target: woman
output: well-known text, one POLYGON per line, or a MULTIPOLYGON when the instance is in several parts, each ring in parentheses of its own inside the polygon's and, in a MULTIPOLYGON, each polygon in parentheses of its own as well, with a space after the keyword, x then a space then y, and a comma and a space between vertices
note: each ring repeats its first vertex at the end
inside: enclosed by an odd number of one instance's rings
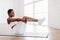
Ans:
POLYGON ((40 20, 33 18, 25 16, 21 18, 13 18, 15 14, 14 13, 13 9, 9 9, 8 11, 8 15, 9 17, 7 19, 7 23, 12 25, 11 29, 12 27, 12 29, 15 28, 17 29, 15 31, 17 35, 18 33, 21 34, 22 34, 25 27, 23 26, 25 26, 27 22, 39 22, 40 25, 45 19, 44 17, 42 20, 40 20))

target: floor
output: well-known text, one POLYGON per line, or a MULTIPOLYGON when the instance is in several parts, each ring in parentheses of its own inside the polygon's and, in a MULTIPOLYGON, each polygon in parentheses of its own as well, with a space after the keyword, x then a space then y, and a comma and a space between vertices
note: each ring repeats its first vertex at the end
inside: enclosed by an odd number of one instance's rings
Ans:
MULTIPOLYGON (((50 40, 48 36, 48 38, 39 38, 27 37, 23 37, 11 36, 0 36, 0 40, 50 40)), ((54 39, 52 40, 60 40, 60 29, 52 28, 50 28, 50 29, 52 36, 50 36, 54 39)))
POLYGON ((18 37, 6 36, 0 36, 0 40, 23 40, 23 38, 22 37, 18 37))
POLYGON ((60 40, 60 29, 55 28, 51 27, 50 28, 51 32, 51 36, 52 40, 60 40))
POLYGON ((38 38, 26 37, 19 37, 7 36, 0 36, 0 40, 48 40, 48 38, 38 38))

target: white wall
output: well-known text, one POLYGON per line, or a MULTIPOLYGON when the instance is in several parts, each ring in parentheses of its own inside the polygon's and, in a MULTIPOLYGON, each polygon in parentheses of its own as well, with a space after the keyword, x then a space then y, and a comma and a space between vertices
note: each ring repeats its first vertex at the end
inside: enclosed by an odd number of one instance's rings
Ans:
POLYGON ((4 1, 5 0, 0 0, 0 24, 2 22, 6 22, 6 18, 8 17, 7 12, 7 10, 14 7, 13 2, 12 0, 8 0, 4 1))
POLYGON ((49 26, 55 27, 56 28, 60 28, 60 0, 49 0, 48 4, 49 2, 48 6, 49 4, 49 26))
POLYGON ((23 17, 24 13, 24 0, 14 0, 14 7, 15 11, 14 9, 16 16, 17 17, 23 17))
POLYGON ((24 6, 23 8, 24 4, 23 6, 23 0, 0 0, 0 34, 8 34, 12 32, 11 27, 9 27, 6 20, 8 16, 7 14, 7 10, 11 8, 15 10, 14 11, 16 15, 16 17, 22 17, 24 13, 24 6))
POLYGON ((0 6, 1 4, 0 9, 0 23, 3 23, 1 22, 6 23, 6 18, 8 17, 7 12, 7 10, 11 8, 14 9, 16 16, 17 17, 22 17, 24 13, 24 1, 22 0, 7 0, 3 1, 5 0, 0 0, 0 6))

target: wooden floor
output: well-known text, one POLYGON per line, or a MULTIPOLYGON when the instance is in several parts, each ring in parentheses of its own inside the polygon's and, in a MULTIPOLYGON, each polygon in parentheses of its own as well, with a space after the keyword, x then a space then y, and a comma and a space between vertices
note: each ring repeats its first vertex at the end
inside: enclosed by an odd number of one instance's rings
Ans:
POLYGON ((50 27, 51 35, 52 40, 60 40, 60 29, 58 29, 50 27))
POLYGON ((24 38, 23 37, 19 37, 7 36, 0 36, 0 40, 24 40, 24 38))

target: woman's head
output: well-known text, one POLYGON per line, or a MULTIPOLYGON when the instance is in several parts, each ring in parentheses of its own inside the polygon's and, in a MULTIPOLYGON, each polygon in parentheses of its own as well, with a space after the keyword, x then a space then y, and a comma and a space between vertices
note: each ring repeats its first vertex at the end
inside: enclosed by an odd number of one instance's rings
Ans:
POLYGON ((15 14, 14 13, 13 9, 9 9, 7 12, 9 16, 10 17, 14 17, 15 14))

